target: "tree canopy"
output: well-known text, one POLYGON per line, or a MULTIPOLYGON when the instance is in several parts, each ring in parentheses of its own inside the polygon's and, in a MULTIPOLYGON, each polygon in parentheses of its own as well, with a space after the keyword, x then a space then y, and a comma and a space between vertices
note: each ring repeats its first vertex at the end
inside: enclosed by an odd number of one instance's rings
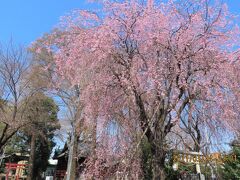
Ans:
POLYGON ((132 177, 138 177, 141 173, 140 156, 137 150, 141 141, 145 136, 150 145, 151 153, 153 157, 152 166, 153 179, 165 179, 164 165, 167 149, 167 140, 172 132, 189 134, 195 142, 195 148, 199 151, 202 146, 200 130, 206 129, 215 133, 221 133, 225 128, 234 132, 239 129, 239 84, 240 67, 239 58, 239 29, 236 25, 232 16, 228 11, 226 6, 218 2, 198 1, 193 0, 161 3, 156 3, 152 0, 148 0, 146 4, 136 0, 118 2, 112 1, 104 1, 102 13, 80 10, 74 11, 62 21, 59 29, 37 41, 35 50, 39 55, 43 52, 51 54, 53 58, 47 69, 53 67, 60 83, 54 85, 58 87, 63 80, 67 80, 71 85, 80 87, 80 93, 84 123, 95 128, 95 132, 99 132, 98 137, 98 143, 86 169, 86 177, 106 177, 115 173, 117 164, 117 170, 132 177), (117 136, 104 130, 113 122, 117 122, 118 130, 117 136), (118 163, 112 163, 113 154, 118 159, 118 163), (107 172, 103 169, 107 166, 113 167, 107 172), (197 134, 191 133, 194 128, 197 134), (185 128, 178 128, 184 124, 185 128))

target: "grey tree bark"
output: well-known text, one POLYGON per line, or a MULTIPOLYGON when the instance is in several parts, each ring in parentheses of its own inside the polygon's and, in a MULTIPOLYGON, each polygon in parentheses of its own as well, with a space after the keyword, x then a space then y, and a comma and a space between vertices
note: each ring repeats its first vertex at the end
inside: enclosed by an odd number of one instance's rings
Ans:
POLYGON ((36 142, 36 137, 34 133, 32 133, 31 138, 31 147, 29 161, 29 166, 28 170, 29 174, 28 175, 27 180, 32 180, 34 179, 33 175, 34 165, 35 156, 36 142))

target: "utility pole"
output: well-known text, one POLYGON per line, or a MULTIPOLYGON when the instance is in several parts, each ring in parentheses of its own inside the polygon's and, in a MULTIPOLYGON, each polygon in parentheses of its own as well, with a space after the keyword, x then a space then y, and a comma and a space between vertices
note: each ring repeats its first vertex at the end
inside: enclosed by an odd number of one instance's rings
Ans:
MULTIPOLYGON (((68 158, 67 172, 67 176, 66 180, 75 180, 76 178, 76 167, 77 163, 76 156, 78 145, 78 139, 75 138, 78 137, 76 133, 76 124, 78 116, 76 115, 80 112, 75 112, 73 121, 72 122, 72 126, 73 130, 71 134, 71 136, 70 143, 68 147, 69 151, 68 158)), ((77 107, 79 104, 79 100, 80 94, 79 85, 75 85, 75 95, 77 99, 77 107)), ((78 108, 76 108, 76 111, 78 111, 78 108)))
MULTIPOLYGON (((67 176, 66 180, 71 180, 70 177, 72 173, 72 168, 73 154, 73 147, 74 137, 74 133, 72 133, 71 136, 70 143, 68 147, 69 150, 68 155, 68 159, 67 172, 67 176)), ((75 129, 75 127, 73 127, 73 132, 75 129)))

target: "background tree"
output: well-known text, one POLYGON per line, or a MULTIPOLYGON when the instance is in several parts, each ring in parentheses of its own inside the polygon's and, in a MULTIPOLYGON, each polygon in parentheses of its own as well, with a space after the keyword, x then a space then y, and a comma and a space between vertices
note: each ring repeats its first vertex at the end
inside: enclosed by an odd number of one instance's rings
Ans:
POLYGON ((7 142, 6 146, 4 148, 4 154, 6 155, 10 155, 16 153, 20 153, 25 155, 30 153, 28 153, 29 149, 29 146, 28 139, 24 133, 20 131, 19 131, 9 140, 11 141, 7 142))
POLYGON ((30 100, 27 107, 26 106, 25 116, 31 123, 25 127, 24 131, 27 136, 30 143, 30 151, 29 168, 29 172, 28 179, 37 179, 41 177, 41 173, 45 171, 48 164, 48 160, 52 152, 53 147, 55 146, 54 137, 54 132, 60 128, 57 116, 58 108, 54 101, 50 98, 46 96, 42 93, 36 93, 30 100))
POLYGON ((238 144, 233 144, 233 146, 231 154, 237 155, 236 156, 236 160, 230 161, 226 161, 228 162, 224 163, 223 169, 221 171, 223 172, 219 174, 222 174, 224 179, 234 180, 236 179, 240 179, 240 170, 239 172, 240 166, 240 144, 238 141, 238 144))
MULTIPOLYGON (((63 131, 67 131, 67 133, 70 137, 70 141, 68 141, 69 154, 68 155, 68 178, 75 179, 77 166, 78 153, 79 141, 79 137, 82 136, 84 129, 83 127, 78 128, 83 125, 83 120, 81 114, 82 105, 80 99, 80 94, 81 88, 79 84, 75 84, 73 87, 67 79, 63 79, 64 75, 58 73, 56 68, 56 64, 53 58, 53 54, 47 50, 44 46, 43 42, 50 40, 50 38, 53 42, 55 38, 51 39, 50 35, 46 34, 33 45, 29 50, 34 54, 33 63, 33 68, 32 77, 34 86, 38 87, 42 87, 43 89, 54 97, 59 105, 62 106, 64 119, 64 123, 68 125, 64 127, 63 131), (37 53, 39 48, 41 48, 41 53, 37 53)), ((54 30, 56 37, 61 36, 62 32, 54 30)), ((65 139, 66 141, 66 134, 65 139)), ((83 83, 82 82, 81 87, 83 83)))
POLYGON ((1 115, 0 122, 0 152, 6 143, 17 133, 19 129, 29 123, 23 117, 25 109, 27 102, 27 97, 29 97, 36 91, 30 88, 29 83, 28 75, 31 64, 29 62, 30 57, 25 48, 20 46, 19 47, 15 46, 11 41, 8 46, 4 47, 5 46, 1 47, 0 52, 0 100, 0 117, 1 115), (22 100, 25 99, 25 101, 22 100))

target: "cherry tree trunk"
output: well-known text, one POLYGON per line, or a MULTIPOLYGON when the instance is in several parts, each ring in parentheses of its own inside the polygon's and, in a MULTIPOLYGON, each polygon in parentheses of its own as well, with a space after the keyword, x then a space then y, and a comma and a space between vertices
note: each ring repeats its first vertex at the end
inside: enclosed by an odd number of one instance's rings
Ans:
POLYGON ((152 150, 152 156, 153 154, 152 164, 153 170, 152 168, 153 178, 155 180, 165 180, 166 178, 166 176, 164 168, 165 156, 166 154, 164 148, 164 143, 163 145, 164 140, 162 139, 156 139, 152 144, 151 142, 152 150))
POLYGON ((166 177, 164 167, 164 160, 165 156, 160 152, 155 152, 155 155, 154 153, 152 162, 153 172, 153 179, 156 180, 165 180, 166 177))
POLYGON ((152 132, 151 136, 148 138, 151 145, 152 157, 152 168, 153 180, 165 180, 166 178, 165 170, 165 166, 166 146, 165 142, 166 134, 166 128, 164 125, 164 121, 165 117, 163 113, 161 116, 160 114, 156 120, 158 122, 156 123, 153 131, 152 132))

